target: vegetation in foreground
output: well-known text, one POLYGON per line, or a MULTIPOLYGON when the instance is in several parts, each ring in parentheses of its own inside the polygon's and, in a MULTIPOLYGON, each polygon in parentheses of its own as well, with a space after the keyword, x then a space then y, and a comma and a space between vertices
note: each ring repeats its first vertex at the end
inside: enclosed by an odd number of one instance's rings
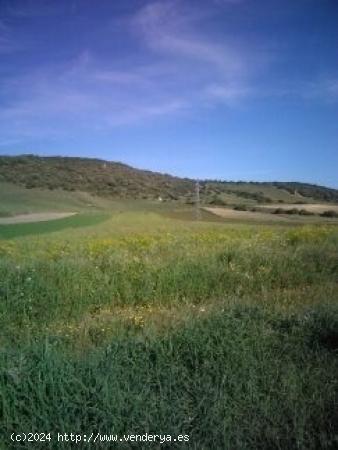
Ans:
MULTIPOLYGON (((9 434, 17 431, 132 433, 190 434, 189 443, 176 446, 194 449, 336 449, 338 444, 338 354, 338 232, 336 227, 323 226, 298 228, 231 226, 221 224, 187 223, 161 218, 153 214, 125 213, 116 218, 85 229, 70 230, 39 236, 0 241, 0 287, 1 367, 0 384, 3 449, 31 448, 31 444, 15 445, 9 441, 9 434)), ((55 441, 48 444, 35 444, 34 448, 61 448, 55 441)), ((118 448, 132 448, 122 443, 118 448)), ((172 444, 160 448, 176 448, 172 444)))

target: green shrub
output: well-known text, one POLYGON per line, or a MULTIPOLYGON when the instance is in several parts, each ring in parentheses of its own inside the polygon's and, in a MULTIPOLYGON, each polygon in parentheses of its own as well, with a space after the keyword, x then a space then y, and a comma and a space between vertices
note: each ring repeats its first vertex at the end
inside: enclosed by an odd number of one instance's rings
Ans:
POLYGON ((319 214, 323 217, 330 218, 338 218, 338 212, 333 210, 328 210, 326 211, 325 211, 321 214, 319 214))
POLYGON ((235 205, 233 208, 234 210, 239 211, 247 211, 248 209, 249 208, 245 205, 235 205))

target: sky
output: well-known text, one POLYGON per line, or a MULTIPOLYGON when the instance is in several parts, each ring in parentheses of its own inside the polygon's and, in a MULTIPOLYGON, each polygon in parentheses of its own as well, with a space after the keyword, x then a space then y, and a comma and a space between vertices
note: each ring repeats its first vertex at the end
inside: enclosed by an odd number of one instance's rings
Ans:
POLYGON ((199 179, 305 181, 338 188, 338 0, 0 0, 0 154, 14 155, 25 153, 93 157, 123 162, 136 167, 199 179))

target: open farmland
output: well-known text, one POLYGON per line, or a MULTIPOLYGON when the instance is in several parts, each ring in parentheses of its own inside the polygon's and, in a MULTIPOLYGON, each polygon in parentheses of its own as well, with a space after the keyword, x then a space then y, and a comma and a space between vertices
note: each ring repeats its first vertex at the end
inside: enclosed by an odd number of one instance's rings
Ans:
POLYGON ((0 450, 338 450, 338 57, 338 0, 291 0, 0 0, 0 450))
POLYGON ((287 204, 283 203, 285 204, 276 204, 260 205, 261 208, 272 209, 281 208, 279 209, 286 210, 291 209, 297 206, 300 208, 315 214, 320 214, 326 211, 330 210, 338 213, 338 205, 334 204, 327 204, 319 203, 315 204, 311 203, 306 203, 297 205, 293 204, 287 204))
POLYGON ((227 208, 215 207, 206 207, 205 210, 220 217, 224 219, 232 220, 236 221, 237 220, 246 222, 249 221, 253 221, 261 223, 262 222, 272 222, 276 223, 287 222, 289 218, 281 217, 276 217, 266 212, 239 211, 237 210, 227 208))
POLYGON ((269 206, 265 207, 261 206, 258 211, 255 207, 254 211, 249 209, 244 211, 227 208, 217 207, 204 207, 204 210, 221 218, 227 221, 244 223, 249 222, 267 224, 292 224, 331 223, 338 223, 338 217, 328 218, 320 217, 316 215, 328 210, 338 212, 338 207, 335 205, 330 205, 329 209, 323 205, 310 205, 314 208, 307 209, 302 206, 302 210, 306 209, 308 211, 314 214, 304 215, 295 214, 291 215, 287 213, 294 205, 291 208, 287 206, 283 205, 283 208, 278 208, 279 215, 272 214, 277 208, 269 206))
MULTIPOLYGON (((131 203, 105 212, 105 220, 72 226, 71 220, 83 220, 84 214, 49 222, 9 225, 5 227, 40 227, 65 221, 62 228, 41 232, 41 228, 31 229, 29 235, 15 233, 0 240, 0 312, 2 435, 4 449, 17 449, 7 438, 16 430, 68 433, 73 430, 84 434, 90 431, 119 434, 153 432, 173 435, 189 435, 189 441, 180 448, 265 449, 334 449, 337 445, 338 360, 337 354, 338 298, 338 227, 334 225, 283 226, 281 221, 269 225, 215 222, 193 220, 194 211, 149 203, 131 203)), ((55 440, 42 444, 34 444, 34 448, 60 448, 55 440)), ((167 443, 165 448, 179 448, 179 444, 167 443)), ((131 448, 129 443, 122 443, 119 448, 131 448)), ((28 443, 19 448, 31 448, 28 443)), ((87 448, 83 442, 78 448, 87 448)))
POLYGON ((40 222, 44 222, 52 220, 62 219, 63 218, 72 216, 77 213, 67 212, 64 213, 60 212, 46 212, 44 213, 34 213, 17 215, 9 217, 0 218, 0 225, 12 224, 21 223, 40 222))
POLYGON ((100 0, 0 0, 0 450, 338 450, 338 57, 338 0, 100 0))

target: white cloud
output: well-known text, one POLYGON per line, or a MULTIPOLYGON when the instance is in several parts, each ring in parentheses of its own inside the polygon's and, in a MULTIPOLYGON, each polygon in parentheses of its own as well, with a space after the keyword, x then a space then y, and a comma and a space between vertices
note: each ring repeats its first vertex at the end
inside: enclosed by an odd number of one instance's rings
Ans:
POLYGON ((288 85, 280 87, 277 86, 272 89, 268 89, 265 93, 266 96, 275 97, 280 97, 297 98, 304 101, 318 101, 322 103, 330 103, 338 101, 338 78, 333 76, 329 77, 323 77, 311 80, 306 80, 299 82, 289 83, 288 85))
POLYGON ((180 96, 174 97, 161 92, 161 86, 157 86, 157 81, 151 82, 143 73, 148 71, 141 67, 131 73, 127 70, 114 70, 93 59, 78 57, 72 62, 57 66, 40 68, 26 75, 9 80, 5 84, 7 95, 14 99, 0 106, 0 128, 3 139, 7 141, 20 136, 42 137, 51 134, 63 134, 73 130, 99 130, 104 131, 113 127, 138 123, 147 120, 179 113, 188 107, 187 102, 180 96))
POLYGON ((211 37, 212 33, 201 32, 205 17, 200 11, 197 15, 193 9, 183 8, 182 3, 176 2, 161 1, 148 4, 137 13, 131 23, 133 32, 138 36, 154 57, 167 62, 167 66, 171 71, 166 77, 168 84, 171 78, 175 79, 179 89, 184 92, 184 86, 188 86, 189 102, 196 108, 221 102, 229 106, 244 100, 251 92, 249 81, 250 74, 256 70, 256 64, 254 52, 249 55, 239 44, 235 45, 234 40, 230 43, 223 39, 221 42, 211 37))
POLYGON ((236 85, 235 83, 231 84, 214 84, 207 87, 205 91, 206 97, 210 100, 217 100, 221 102, 226 103, 229 105, 235 105, 244 98, 246 98, 254 94, 254 90, 247 86, 236 85))
POLYGON ((24 75, 2 79, 3 89, 6 93, 7 103, 0 104, 0 128, 4 140, 27 136, 44 136, 50 133, 54 135, 75 132, 79 130, 108 130, 113 127, 140 123, 164 117, 197 112, 200 108, 221 102, 230 107, 250 95, 247 76, 251 69, 242 48, 215 40, 199 31, 203 17, 184 7, 181 2, 162 1, 148 4, 129 19, 129 30, 138 45, 142 44, 142 56, 138 61, 130 53, 119 59, 98 59, 87 48, 70 61, 59 64, 42 65, 31 69, 24 75))
POLYGON ((213 0, 214 2, 215 3, 219 5, 236 5, 242 3, 243 3, 244 0, 213 0))
POLYGON ((180 4, 176 2, 165 2, 157 2, 146 5, 134 18, 133 25, 137 32, 143 39, 150 49, 160 52, 168 57, 187 58, 192 62, 206 63, 212 65, 209 70, 221 69, 224 75, 236 74, 237 76, 244 72, 245 64, 239 48, 232 48, 224 43, 215 42, 204 36, 196 29, 199 25, 198 20, 200 16, 195 16, 193 11, 186 11, 182 10, 180 4))
POLYGON ((10 17, 17 17, 27 19, 27 18, 47 16, 54 15, 74 8, 75 1, 71 0, 64 2, 52 0, 6 0, 8 1, 3 1, 2 12, 5 16, 10 17))
POLYGON ((17 50, 23 46, 19 44, 15 38, 11 29, 6 23, 5 21, 0 21, 0 53, 10 53, 17 50))
POLYGON ((308 83, 304 90, 304 96, 308 98, 312 98, 324 100, 329 102, 334 101, 334 102, 338 101, 338 78, 331 77, 333 78, 329 78, 321 79, 315 82, 308 83))

